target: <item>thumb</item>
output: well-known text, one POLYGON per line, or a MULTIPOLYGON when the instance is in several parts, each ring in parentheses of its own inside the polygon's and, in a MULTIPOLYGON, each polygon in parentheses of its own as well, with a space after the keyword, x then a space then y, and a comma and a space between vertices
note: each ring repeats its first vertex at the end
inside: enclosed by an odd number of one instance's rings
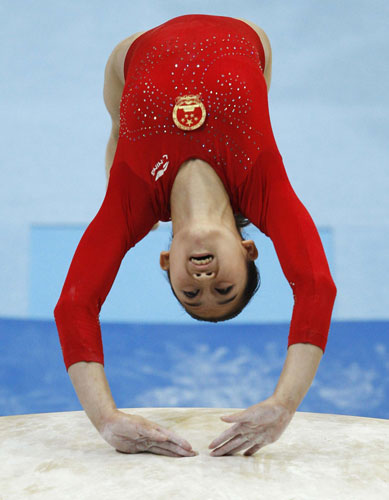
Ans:
POLYGON ((245 412, 239 412, 231 415, 219 417, 222 418, 220 419, 226 422, 239 422, 245 419, 245 412))

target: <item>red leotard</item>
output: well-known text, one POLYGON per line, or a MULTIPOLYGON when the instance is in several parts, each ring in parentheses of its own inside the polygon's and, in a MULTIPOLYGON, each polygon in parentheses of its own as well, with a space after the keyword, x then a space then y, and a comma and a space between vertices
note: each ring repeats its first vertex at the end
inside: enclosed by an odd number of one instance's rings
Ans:
MULTIPOLYGON (((211 165, 222 181, 229 196, 234 213, 241 213, 272 240, 284 273, 293 290, 294 302, 288 345, 296 343, 310 343, 325 349, 336 292, 319 235, 309 214, 297 197, 290 184, 273 135, 268 111, 267 88, 263 75, 264 51, 257 33, 245 23, 232 18, 202 15, 188 15, 173 19, 141 35, 131 45, 125 61, 125 83, 121 102, 119 139, 105 198, 99 211, 85 232, 76 250, 59 301, 54 311, 66 367, 78 361, 104 362, 99 321, 99 313, 127 251, 146 235, 158 220, 170 221, 170 194, 175 177, 181 165, 190 158, 199 158, 211 165), (173 122, 172 113, 178 96, 199 95, 206 111, 205 123, 195 130, 182 130, 173 122)), ((192 119, 189 112, 183 119, 192 119)))

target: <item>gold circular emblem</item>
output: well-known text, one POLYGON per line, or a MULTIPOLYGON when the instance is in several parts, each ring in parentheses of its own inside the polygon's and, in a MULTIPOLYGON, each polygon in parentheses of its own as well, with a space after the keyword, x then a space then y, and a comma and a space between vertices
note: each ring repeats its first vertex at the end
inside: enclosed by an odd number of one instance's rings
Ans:
POLYGON ((175 104, 172 115, 175 125, 182 130, 194 130, 202 126, 206 118, 206 110, 204 104, 203 104, 199 95, 188 95, 184 96, 180 96, 175 99, 175 104))

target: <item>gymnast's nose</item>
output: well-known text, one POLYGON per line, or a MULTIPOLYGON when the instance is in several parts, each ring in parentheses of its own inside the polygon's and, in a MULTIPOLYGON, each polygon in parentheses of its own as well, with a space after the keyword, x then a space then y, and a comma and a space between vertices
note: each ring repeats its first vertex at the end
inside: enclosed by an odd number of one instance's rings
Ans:
POLYGON ((215 277, 215 272, 213 271, 205 271, 199 272, 201 271, 197 271, 193 273, 192 272, 193 277, 198 280, 207 280, 211 279, 215 277))

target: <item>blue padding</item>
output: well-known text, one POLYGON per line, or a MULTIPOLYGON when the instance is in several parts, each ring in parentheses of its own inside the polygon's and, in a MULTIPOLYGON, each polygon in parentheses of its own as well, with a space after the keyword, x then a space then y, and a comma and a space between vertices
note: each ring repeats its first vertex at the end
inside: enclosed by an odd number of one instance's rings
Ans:
MULTIPOLYGON (((268 397, 274 391, 286 354, 288 324, 258 325, 204 324, 189 325, 145 324, 106 324, 102 324, 106 372, 116 402, 119 407, 247 407, 268 397)), ((299 410, 317 412, 354 415, 389 419, 389 344, 388 340, 389 322, 334 322, 331 327, 328 346, 313 384, 299 410)), ((80 408, 64 366, 54 321, 0 319, 0 415, 75 410, 80 408)))

